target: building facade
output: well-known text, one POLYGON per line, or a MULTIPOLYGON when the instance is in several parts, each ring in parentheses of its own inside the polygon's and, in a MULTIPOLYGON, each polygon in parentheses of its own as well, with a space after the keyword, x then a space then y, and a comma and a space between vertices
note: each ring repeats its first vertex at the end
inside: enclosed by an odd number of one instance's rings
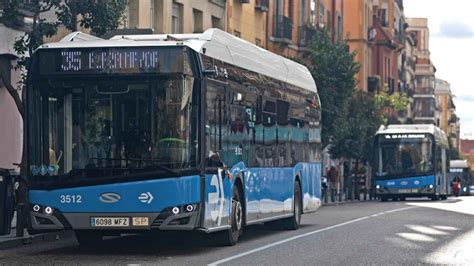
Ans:
POLYGON ((456 110, 454 103, 450 85, 446 80, 436 79, 435 93, 437 100, 439 103, 439 127, 448 135, 451 142, 451 147, 459 152, 460 125, 459 120, 455 112, 456 110))
POLYGON ((212 0, 200 1, 178 0, 137 0, 135 1, 130 1, 125 13, 126 20, 124 22, 124 27, 130 29, 150 29, 155 33, 199 33, 204 31, 209 28, 218 28, 224 30, 226 29, 226 0, 212 0))
POLYGON ((226 31, 236 36, 263 48, 267 48, 267 13, 269 10, 269 6, 270 0, 249 0, 245 1, 239 0, 229 0, 227 3, 227 24, 226 31))
POLYGON ((344 33, 351 52, 356 51, 357 53, 355 60, 360 64, 360 70, 356 76, 357 86, 358 89, 364 91, 369 91, 369 77, 371 77, 372 69, 372 53, 371 49, 372 43, 375 39, 375 31, 373 27, 373 15, 372 0, 353 0, 349 1, 344 1, 344 10, 350 10, 350 12, 343 12, 343 23, 344 33))
POLYGON ((413 118, 415 123, 421 123, 439 125, 439 111, 437 99, 434 94, 435 88, 435 75, 436 69, 430 59, 429 42, 429 35, 428 20, 425 18, 407 18, 408 26, 409 24, 407 31, 415 36, 417 40, 417 44, 415 70, 415 74, 416 84, 415 91, 413 96, 414 102, 413 118))

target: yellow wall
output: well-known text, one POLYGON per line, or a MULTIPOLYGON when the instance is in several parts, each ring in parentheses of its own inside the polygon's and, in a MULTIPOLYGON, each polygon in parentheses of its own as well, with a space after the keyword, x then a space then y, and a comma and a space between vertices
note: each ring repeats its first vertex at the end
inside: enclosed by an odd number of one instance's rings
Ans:
POLYGON ((257 45, 256 41, 257 37, 260 41, 260 46, 266 47, 266 13, 259 10, 255 8, 255 0, 251 0, 250 3, 242 4, 240 0, 228 0, 227 12, 228 16, 227 25, 227 31, 233 35, 237 30, 240 34, 240 38, 257 45))
POLYGON ((352 0, 350 1, 344 1, 344 10, 343 19, 344 35, 347 36, 346 40, 349 46, 351 52, 356 51, 357 53, 356 59, 360 64, 360 70, 356 76, 356 80, 358 81, 357 88, 364 91, 367 91, 367 80, 370 74, 371 62, 371 52, 368 40, 368 31, 372 24, 372 3, 368 0, 352 0))

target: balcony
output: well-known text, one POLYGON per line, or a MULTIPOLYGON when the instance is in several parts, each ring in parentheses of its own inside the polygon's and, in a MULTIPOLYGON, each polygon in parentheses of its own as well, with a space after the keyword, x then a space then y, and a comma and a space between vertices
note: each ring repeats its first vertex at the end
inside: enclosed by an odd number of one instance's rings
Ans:
POLYGON ((433 94, 434 96, 434 88, 430 87, 425 87, 417 86, 415 89, 415 94, 420 95, 427 95, 431 97, 433 94))
POLYGON ((255 7, 255 9, 259 10, 263 12, 268 12, 269 10, 269 0, 256 0, 255 7))
POLYGON ((311 41, 315 36, 317 32, 315 31, 318 31, 314 28, 309 26, 302 26, 298 27, 298 46, 303 47, 308 47, 311 41))
POLYGON ((291 43, 293 26, 293 22, 291 18, 285 16, 279 15, 274 16, 274 17, 273 40, 273 41, 278 42, 291 43))
POLYGON ((219 6, 224 7, 226 6, 226 0, 209 0, 209 2, 211 2, 219 6))
POLYGON ((435 72, 433 68, 430 64, 421 64, 417 63, 415 69, 415 73, 416 75, 420 75, 431 76, 435 74, 435 72))

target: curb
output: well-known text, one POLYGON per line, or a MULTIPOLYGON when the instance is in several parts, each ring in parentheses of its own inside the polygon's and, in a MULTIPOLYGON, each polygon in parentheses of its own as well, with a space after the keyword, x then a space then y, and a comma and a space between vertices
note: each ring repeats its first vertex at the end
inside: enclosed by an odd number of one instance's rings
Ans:
POLYGON ((4 250, 31 244, 36 244, 44 242, 50 242, 69 238, 74 237, 73 231, 58 231, 60 232, 46 233, 22 237, 12 237, 9 239, 0 242, 0 250, 4 250))
POLYGON ((377 202, 377 200, 346 200, 344 201, 339 201, 323 203, 322 202, 321 206, 335 206, 345 204, 355 203, 372 202, 377 202))

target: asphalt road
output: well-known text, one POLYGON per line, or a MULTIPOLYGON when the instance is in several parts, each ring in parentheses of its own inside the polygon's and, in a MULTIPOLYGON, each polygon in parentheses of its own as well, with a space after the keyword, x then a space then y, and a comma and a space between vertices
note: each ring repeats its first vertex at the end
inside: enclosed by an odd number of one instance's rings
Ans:
POLYGON ((149 236, 133 235, 106 239, 99 248, 92 249, 80 248, 73 238, 47 242, 0 251, 0 264, 78 264, 149 264, 172 265, 306 265, 329 264, 343 265, 364 264, 459 264, 474 265, 474 197, 460 197, 442 201, 415 200, 403 202, 373 202, 351 203, 322 207, 318 212, 303 216, 302 227, 296 231, 273 230, 261 224, 247 228, 240 242, 235 247, 221 247, 214 244, 212 237, 204 234, 174 233, 162 233, 149 236))

